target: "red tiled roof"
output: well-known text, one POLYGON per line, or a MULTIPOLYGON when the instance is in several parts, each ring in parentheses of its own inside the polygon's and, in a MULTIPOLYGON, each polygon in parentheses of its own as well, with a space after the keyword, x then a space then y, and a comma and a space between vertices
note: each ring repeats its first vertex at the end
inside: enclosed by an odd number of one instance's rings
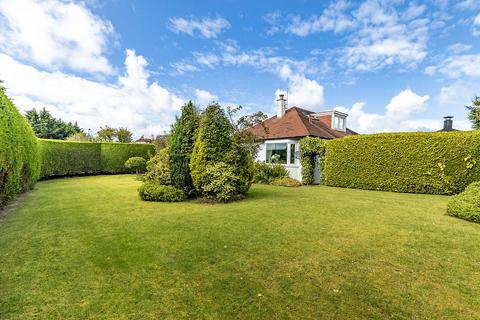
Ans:
POLYGON ((285 115, 281 118, 274 116, 255 126, 249 129, 259 140, 273 139, 292 138, 309 136, 318 137, 326 139, 334 139, 356 134, 357 133, 347 128, 345 132, 329 128, 318 120, 308 116, 315 112, 296 107, 293 107, 285 111, 285 115))

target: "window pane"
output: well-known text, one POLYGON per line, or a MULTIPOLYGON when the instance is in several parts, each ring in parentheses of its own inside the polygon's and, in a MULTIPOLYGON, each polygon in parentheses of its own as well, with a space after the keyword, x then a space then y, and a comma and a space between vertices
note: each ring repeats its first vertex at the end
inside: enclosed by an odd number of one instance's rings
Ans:
POLYGON ((286 164, 287 162, 287 145, 286 143, 282 143, 280 144, 267 144, 266 147, 266 162, 269 163, 275 162, 277 163, 286 164))
POLYGON ((295 144, 291 144, 290 147, 290 164, 295 164, 295 144))

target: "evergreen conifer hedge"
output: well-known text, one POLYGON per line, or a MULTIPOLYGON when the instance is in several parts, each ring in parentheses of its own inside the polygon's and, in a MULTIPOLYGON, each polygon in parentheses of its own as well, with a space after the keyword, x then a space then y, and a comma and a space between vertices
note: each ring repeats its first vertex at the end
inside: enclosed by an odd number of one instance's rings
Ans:
POLYGON ((37 140, 32 129, 24 117, 23 118, 16 108, 7 96, 0 84, 0 207, 17 194, 25 191, 31 188, 37 180, 40 172, 40 161, 37 143, 37 140))
POLYGON ((147 144, 112 143, 77 142, 71 141, 39 139, 42 165, 41 168, 41 178, 49 178, 63 176, 85 175, 106 173, 110 174, 123 173, 127 173, 131 170, 125 167, 125 161, 132 157, 142 157, 147 160, 155 153, 155 146, 147 144))
POLYGON ((471 182, 480 180, 480 131, 465 132, 411 133, 391 133, 353 136, 329 141, 326 145, 326 149, 322 179, 326 185, 331 186, 413 193, 442 194, 455 194, 464 190, 471 182))

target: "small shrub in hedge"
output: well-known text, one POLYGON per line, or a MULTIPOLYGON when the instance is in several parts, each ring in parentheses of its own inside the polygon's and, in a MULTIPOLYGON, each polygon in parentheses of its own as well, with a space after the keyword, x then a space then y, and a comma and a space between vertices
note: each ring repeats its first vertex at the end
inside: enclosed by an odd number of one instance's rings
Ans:
POLYGON ((480 223, 480 182, 474 182, 467 187, 463 192, 451 198, 448 204, 447 211, 449 215, 453 216, 473 222, 480 223))
POLYGON ((164 148, 159 150, 155 156, 150 159, 147 163, 147 171, 145 175, 145 180, 153 182, 159 185, 171 185, 171 175, 170 168, 169 155, 168 148, 164 148))
POLYGON ((137 174, 146 170, 146 160, 142 157, 131 157, 125 162, 125 166, 126 168, 131 170, 137 174))
POLYGON ((445 194, 454 194, 463 191, 469 183, 480 180, 480 130, 469 132, 410 133, 390 133, 352 136, 329 141, 326 145, 326 151, 323 178, 326 185, 332 186, 414 193, 445 194))
POLYGON ((3 88, 0 82, 0 207, 17 194, 26 191, 32 187, 39 177, 40 169, 40 159, 37 140, 32 129, 24 117, 22 117, 5 93, 3 88))
POLYGON ((159 185, 153 182, 144 182, 139 188, 139 194, 142 199, 146 201, 174 202, 178 202, 185 201, 187 198, 183 190, 179 188, 173 186, 159 185))
POLYGON ((254 171, 253 180, 256 183, 270 184, 273 180, 288 177, 288 172, 285 167, 280 164, 269 164, 261 162, 255 162, 253 166, 253 173, 254 171))
POLYGON ((319 161, 320 170, 322 171, 324 160, 326 140, 314 137, 304 137, 300 142, 300 160, 302 168, 302 180, 304 184, 314 184, 314 173, 316 161, 319 161))
POLYGON ((299 181, 295 179, 289 177, 285 177, 283 178, 277 178, 273 180, 272 179, 271 185, 277 186, 292 187, 298 187, 302 185, 303 184, 299 181))

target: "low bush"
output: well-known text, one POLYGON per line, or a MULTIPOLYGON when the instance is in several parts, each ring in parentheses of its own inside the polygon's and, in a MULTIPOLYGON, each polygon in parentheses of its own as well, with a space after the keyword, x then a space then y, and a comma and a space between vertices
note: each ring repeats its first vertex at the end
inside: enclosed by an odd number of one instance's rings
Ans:
POLYGON ((325 160, 322 179, 326 185, 332 186, 414 193, 445 194, 453 194, 461 192, 472 182, 480 180, 480 167, 478 163, 480 159, 480 130, 469 132, 410 133, 392 133, 352 136, 329 141, 326 145, 325 160))
POLYGON ((453 216, 473 222, 480 223, 480 182, 474 182, 467 187, 463 192, 457 195, 452 197, 448 204, 447 211, 449 215, 453 216))
POLYGON ((178 202, 185 201, 187 198, 183 190, 179 188, 173 186, 159 185, 153 182, 145 182, 139 187, 138 191, 141 198, 146 201, 174 202, 178 202))
POLYGON ((273 180, 272 179, 271 185, 277 186, 292 187, 298 187, 302 185, 303 184, 299 181, 295 179, 289 177, 285 177, 283 178, 277 178, 273 180))
POLYGON ((144 172, 146 169, 146 160, 142 157, 131 157, 124 164, 126 168, 131 170, 133 172, 137 173, 144 172))
POLYGON ((33 187, 39 176, 40 168, 40 160, 37 140, 32 129, 24 117, 23 118, 14 105, 6 95, 0 83, 0 207, 17 194, 28 190, 33 187))
POLYGON ((147 171, 145 175, 145 180, 153 182, 159 185, 171 185, 171 173, 169 163, 170 163, 169 159, 169 155, 168 148, 164 148, 159 150, 155 156, 150 159, 147 163, 147 171))
POLYGON ((288 172, 283 165, 279 164, 269 164, 261 162, 255 162, 253 168, 254 173, 253 178, 254 183, 270 184, 273 180, 288 177, 288 172))
POLYGON ((141 157, 146 159, 150 159, 155 153, 155 146, 151 144, 116 143, 101 143, 101 167, 103 173, 128 173, 129 169, 125 167, 125 163, 129 158, 134 157, 141 157))

